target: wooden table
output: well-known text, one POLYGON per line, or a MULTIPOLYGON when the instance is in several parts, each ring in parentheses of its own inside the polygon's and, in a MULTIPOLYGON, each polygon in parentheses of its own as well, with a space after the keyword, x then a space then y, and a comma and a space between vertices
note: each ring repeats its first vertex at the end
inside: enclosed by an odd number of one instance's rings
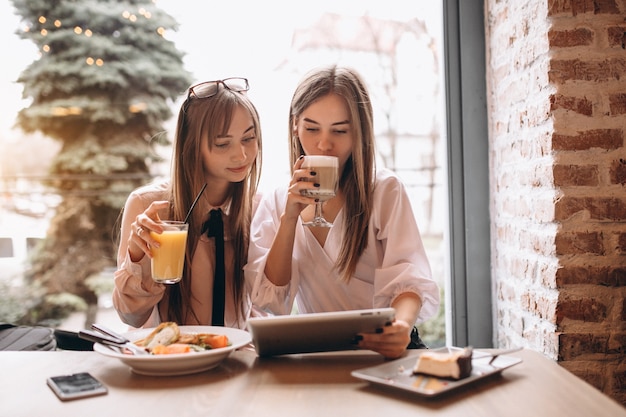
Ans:
POLYGON ((537 352, 526 350, 511 355, 522 358, 522 363, 493 376, 434 398, 419 397, 412 393, 369 384, 351 376, 350 371, 383 363, 382 357, 365 351, 259 358, 248 348, 233 353, 215 369, 193 375, 170 377, 150 377, 137 375, 119 361, 93 352, 62 351, 44 352, 0 352, 0 416, 91 416, 160 416, 279 417, 334 416, 467 416, 576 417, 626 416, 626 408, 537 352), (61 402, 46 385, 46 377, 88 371, 108 386, 110 392, 104 396, 61 402))

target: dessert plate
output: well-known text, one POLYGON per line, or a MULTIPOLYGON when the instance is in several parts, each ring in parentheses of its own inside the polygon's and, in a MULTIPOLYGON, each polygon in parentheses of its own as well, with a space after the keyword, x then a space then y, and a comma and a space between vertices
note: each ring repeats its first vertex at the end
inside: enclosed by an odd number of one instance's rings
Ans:
MULTIPOLYGON (((353 371, 352 376, 369 382, 415 393, 421 396, 433 397, 465 385, 470 384, 494 374, 500 373, 504 370, 522 362, 520 358, 504 355, 500 355, 491 362, 493 355, 487 352, 474 349, 472 360, 472 371, 469 377, 457 380, 417 374, 413 375, 413 368, 420 353, 405 358, 399 359, 375 366, 353 371)), ((452 352, 463 349, 456 347, 444 347, 428 350, 438 352, 452 352)))
MULTIPOLYGON (((234 328, 207 326, 179 326, 181 333, 210 333, 226 335, 231 343, 230 346, 203 351, 177 354, 147 355, 134 355, 117 352, 102 344, 94 343, 94 350, 102 355, 118 359, 131 368, 133 372, 144 375, 155 376, 169 376, 190 374, 209 370, 219 365, 222 360, 229 356, 231 352, 246 345, 251 342, 251 335, 246 331, 234 328)), ((150 328, 131 331, 122 335, 131 341, 135 341, 144 338, 155 329, 150 328)))

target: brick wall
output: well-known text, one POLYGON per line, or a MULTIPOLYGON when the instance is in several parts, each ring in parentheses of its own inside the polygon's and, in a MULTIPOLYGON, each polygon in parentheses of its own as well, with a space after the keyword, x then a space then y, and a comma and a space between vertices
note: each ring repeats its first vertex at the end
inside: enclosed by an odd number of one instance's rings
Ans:
POLYGON ((490 144, 490 173, 495 332, 498 346, 525 346, 541 352, 626 406, 626 4, 626 0, 485 0, 485 15, 487 62, 487 86, 490 144))

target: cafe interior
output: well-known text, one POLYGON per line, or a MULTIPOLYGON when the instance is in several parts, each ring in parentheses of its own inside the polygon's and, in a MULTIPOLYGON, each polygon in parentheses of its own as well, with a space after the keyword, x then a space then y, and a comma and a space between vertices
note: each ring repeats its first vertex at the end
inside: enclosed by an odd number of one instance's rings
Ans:
POLYGON ((446 301, 448 323, 446 349, 474 346, 473 373, 465 379, 427 378, 410 372, 423 352, 414 350, 397 360, 388 360, 370 351, 349 350, 300 353, 261 357, 241 334, 232 333, 233 344, 220 355, 218 350, 181 368, 175 359, 150 363, 154 358, 118 353, 98 343, 93 351, 2 351, 1 416, 60 415, 111 415, 123 412, 169 415, 203 415, 312 416, 327 415, 550 416, 626 416, 626 194, 625 134, 626 130, 626 22, 626 1, 488 0, 443 0, 450 221, 450 286, 446 301), (58 399, 45 383, 51 376, 84 373, 89 373, 106 388, 101 394, 72 401, 58 399))

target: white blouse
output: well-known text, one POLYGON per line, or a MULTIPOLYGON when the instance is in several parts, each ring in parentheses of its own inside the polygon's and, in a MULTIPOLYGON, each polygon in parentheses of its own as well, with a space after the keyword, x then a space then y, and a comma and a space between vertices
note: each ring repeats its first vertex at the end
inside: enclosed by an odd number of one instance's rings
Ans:
POLYGON ((344 214, 342 209, 336 217, 322 248, 307 226, 297 224, 293 253, 291 282, 284 286, 275 286, 264 274, 266 258, 278 228, 287 197, 287 188, 278 189, 263 198, 252 222, 248 263, 245 268, 247 284, 255 310, 260 314, 290 314, 295 300, 299 313, 307 313, 388 307, 397 296, 406 292, 413 292, 421 298, 422 306, 418 319, 418 323, 435 315, 439 305, 439 293, 438 286, 431 276, 430 267, 405 187, 392 171, 385 169, 378 169, 376 176, 373 202, 374 206, 369 226, 367 247, 360 258, 355 273, 347 283, 341 281, 334 265, 340 250, 343 230, 344 214))

